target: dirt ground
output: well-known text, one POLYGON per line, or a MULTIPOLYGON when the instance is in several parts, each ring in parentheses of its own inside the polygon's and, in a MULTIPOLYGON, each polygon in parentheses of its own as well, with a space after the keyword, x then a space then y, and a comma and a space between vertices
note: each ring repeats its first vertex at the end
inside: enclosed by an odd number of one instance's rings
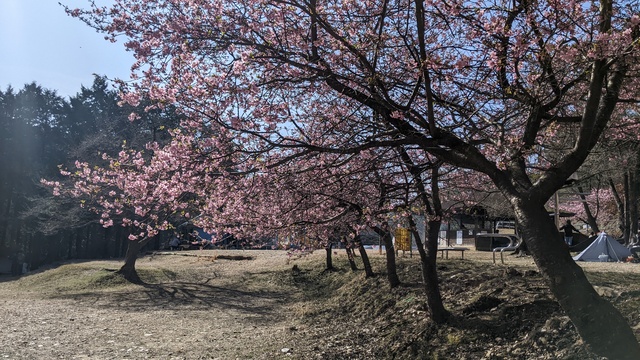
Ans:
MULTIPOLYGON (((229 251, 205 250, 169 255, 145 256, 138 261, 138 268, 146 286, 127 284, 113 272, 121 265, 118 261, 75 262, 37 271, 18 278, 0 277, 0 359, 349 359, 423 358, 428 359, 596 359, 581 342, 571 324, 550 296, 531 259, 505 256, 506 265, 492 263, 491 253, 468 251, 462 261, 456 253, 439 262, 445 305, 455 315, 451 325, 436 328, 428 321, 419 282, 418 258, 399 257, 397 266, 404 286, 390 291, 383 275, 366 280, 363 273, 349 271, 343 249, 333 255, 338 271, 323 273, 324 250, 299 258, 291 258, 283 251, 229 251), (252 260, 227 260, 224 256, 250 256, 252 260)), ((627 315, 632 326, 639 329, 640 264, 582 264, 597 288, 627 315)), ((375 272, 383 273, 383 256, 371 252, 375 272)))
POLYGON ((91 288, 74 287, 66 278, 74 273, 81 278, 103 269, 116 270, 121 264, 116 261, 98 261, 65 265, 61 280, 51 275, 61 269, 54 269, 26 276, 17 281, 7 281, 0 284, 0 311, 2 318, 0 341, 0 357, 12 359, 114 359, 118 358, 147 359, 225 359, 246 358, 269 359, 281 354, 281 348, 292 347, 287 338, 287 329, 291 321, 285 307, 292 295, 288 288, 264 290, 243 286, 245 272, 268 270, 272 263, 286 264, 286 254, 279 252, 262 253, 252 252, 256 259, 251 261, 211 260, 204 257, 170 256, 156 256, 139 259, 138 264, 143 279, 147 280, 145 269, 161 270, 149 286, 111 286, 91 288))

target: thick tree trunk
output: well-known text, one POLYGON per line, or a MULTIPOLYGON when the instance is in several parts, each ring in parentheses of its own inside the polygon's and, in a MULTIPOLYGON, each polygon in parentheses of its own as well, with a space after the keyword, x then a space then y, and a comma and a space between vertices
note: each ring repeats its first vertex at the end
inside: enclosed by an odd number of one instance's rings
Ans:
POLYGON ((135 264, 140 250, 151 238, 145 238, 141 240, 128 241, 128 245, 125 257, 125 262, 121 268, 119 269, 117 273, 122 274, 125 278, 127 280, 133 283, 139 284, 143 283, 136 271, 135 264))
POLYGON ((368 255, 365 248, 361 241, 356 241, 363 264, 364 270, 365 268, 365 273, 367 278, 373 277, 376 275, 375 274, 372 269, 368 255))
POLYGON ((118 271, 118 273, 122 274, 127 280, 133 283, 142 283, 142 281, 139 277, 136 270, 135 265, 138 255, 138 253, 141 247, 139 241, 129 241, 125 257, 125 261, 121 268, 118 271))
POLYGON ((437 251, 438 237, 441 221, 428 221, 427 226, 427 237, 424 245, 415 226, 414 220, 410 218, 410 222, 413 235, 416 241, 417 246, 421 261, 421 268, 425 292, 427 300, 427 304, 431 314, 431 318, 435 323, 440 324, 445 323, 451 314, 445 309, 439 289, 439 282, 437 272, 437 251))
POLYGON ((521 234, 527 245, 538 267, 547 280, 551 291, 569 317, 584 341, 591 346, 592 350, 599 355, 614 359, 640 359, 640 346, 634 334, 626 320, 622 315, 611 303, 599 296, 587 279, 583 271, 570 256, 553 223, 542 204, 535 204, 529 199, 512 199, 512 204, 521 230, 521 234))

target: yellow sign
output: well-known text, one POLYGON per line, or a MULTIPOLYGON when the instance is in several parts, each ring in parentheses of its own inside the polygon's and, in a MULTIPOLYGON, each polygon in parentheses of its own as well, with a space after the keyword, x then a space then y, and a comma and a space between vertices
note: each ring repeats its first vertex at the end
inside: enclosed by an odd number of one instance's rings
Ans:
POLYGON ((408 228, 397 228, 395 232, 395 246, 397 250, 410 251, 411 249, 411 234, 408 228))

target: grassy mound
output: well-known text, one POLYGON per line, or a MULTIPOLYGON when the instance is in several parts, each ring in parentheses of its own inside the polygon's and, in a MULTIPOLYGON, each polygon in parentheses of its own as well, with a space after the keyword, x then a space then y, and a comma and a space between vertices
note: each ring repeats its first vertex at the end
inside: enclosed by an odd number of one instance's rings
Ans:
MULTIPOLYGON (((287 272, 285 280, 302 290, 304 299, 293 309, 306 325, 302 336, 308 344, 306 352, 322 352, 323 359, 363 358, 435 359, 597 359, 581 341, 569 319, 552 297, 539 272, 528 268, 494 266, 458 259, 441 261, 439 267, 442 293, 445 305, 452 315, 448 324, 437 326, 430 322, 420 275, 420 265, 418 259, 399 259, 397 268, 404 285, 390 290, 383 273, 374 279, 366 279, 361 272, 351 273, 347 264, 337 260, 339 271, 323 273, 321 262, 298 265, 300 270, 287 272)), ((608 285, 610 299, 626 314, 633 325, 638 321, 638 294, 639 275, 605 275, 598 273, 590 276, 598 289, 603 283, 608 285)), ((374 268, 384 269, 383 258, 374 259, 374 268)))
MULTIPOLYGON (((118 268, 118 263, 90 262, 64 264, 57 267, 33 273, 16 280, 12 285, 33 293, 65 295, 79 292, 121 290, 124 288, 134 286, 117 272, 118 268)), ((156 283, 175 279, 176 275, 173 271, 160 268, 150 268, 144 267, 137 270, 140 277, 145 283, 156 283)))

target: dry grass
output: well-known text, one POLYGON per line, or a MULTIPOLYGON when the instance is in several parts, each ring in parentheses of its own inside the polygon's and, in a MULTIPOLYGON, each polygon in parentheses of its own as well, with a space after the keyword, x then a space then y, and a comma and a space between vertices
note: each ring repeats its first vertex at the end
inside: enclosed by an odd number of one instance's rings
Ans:
MULTIPOLYGON (((398 272, 404 285, 390 290, 384 276, 384 256, 372 251, 370 255, 375 271, 383 275, 367 280, 362 271, 351 272, 343 251, 339 249, 334 257, 335 272, 324 272, 324 251, 293 258, 281 251, 208 251, 184 252, 176 255, 148 256, 138 260, 138 267, 144 286, 128 284, 114 272, 121 264, 117 261, 76 262, 41 270, 17 279, 7 279, 0 283, 0 358, 21 359, 75 358, 80 359, 271 359, 285 356, 296 359, 382 359, 386 358, 549 359, 594 359, 578 338, 573 328, 548 292, 531 259, 505 256, 505 264, 494 265, 491 253, 468 251, 463 261, 453 253, 439 265, 445 304, 454 316, 450 324, 436 328, 429 321, 420 282, 418 257, 398 257, 398 272)), ((594 285, 626 314, 632 326, 640 328, 640 264, 581 263, 594 285)))

